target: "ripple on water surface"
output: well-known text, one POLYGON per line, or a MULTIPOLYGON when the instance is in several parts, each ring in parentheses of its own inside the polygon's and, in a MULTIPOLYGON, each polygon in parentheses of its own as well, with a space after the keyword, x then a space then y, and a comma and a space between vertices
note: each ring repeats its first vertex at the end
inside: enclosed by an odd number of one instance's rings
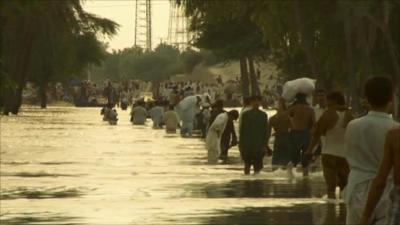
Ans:
POLYGON ((242 165, 237 147, 230 149, 229 164, 207 165, 204 142, 196 138, 181 138, 179 134, 167 134, 162 130, 152 130, 150 121, 144 126, 132 126, 129 121, 129 111, 118 110, 120 119, 117 126, 110 126, 104 122, 99 114, 100 108, 51 108, 47 110, 32 108, 23 108, 21 116, 1 117, 1 167, 0 224, 36 224, 91 224, 95 225, 134 224, 236 224, 240 225, 261 224, 281 225, 296 224, 344 224, 344 204, 328 204, 321 198, 325 191, 321 173, 314 174, 308 179, 302 179, 297 172, 295 179, 289 179, 284 172, 270 172, 269 166, 257 177, 242 177, 242 165))

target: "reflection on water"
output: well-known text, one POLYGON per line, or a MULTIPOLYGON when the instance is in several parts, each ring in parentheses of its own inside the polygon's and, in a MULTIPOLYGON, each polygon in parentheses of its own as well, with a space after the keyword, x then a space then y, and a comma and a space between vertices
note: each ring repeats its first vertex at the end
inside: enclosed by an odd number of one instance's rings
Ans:
POLYGON ((316 204, 304 205, 300 204, 290 207, 250 207, 237 210, 223 210, 216 212, 221 216, 216 216, 205 219, 202 223, 205 224, 226 224, 249 225, 259 224, 280 225, 298 225, 321 224, 325 225, 338 224, 343 224, 344 214, 337 215, 335 212, 335 205, 326 205, 316 204), (315 215, 313 211, 318 207, 325 211, 326 217, 321 219, 321 215, 315 215))
POLYGON ((35 199, 56 198, 75 198, 83 195, 83 190, 78 188, 67 188, 63 187, 49 188, 31 188, 19 187, 15 189, 2 189, 0 196, 1 201, 2 200, 9 200, 25 198, 28 199, 35 199))
POLYGON ((343 204, 328 204, 321 198, 325 191, 321 173, 316 173, 308 179, 302 179, 298 173, 295 179, 288 179, 284 171, 269 172, 269 167, 259 176, 246 177, 242 175, 242 167, 237 148, 230 150, 229 164, 211 166, 206 164, 206 151, 201 139, 181 139, 178 134, 167 134, 162 130, 153 130, 150 123, 146 126, 132 126, 129 122, 129 111, 119 111, 120 120, 118 126, 110 126, 102 121, 97 108, 51 108, 47 110, 32 108, 24 108, 20 116, 1 117, 1 167, 0 224, 189 224, 326 224, 343 224, 345 215, 343 204))
POLYGON ((306 180, 301 180, 293 182, 289 180, 278 180, 257 179, 253 180, 231 180, 226 183, 196 183, 182 186, 190 193, 190 197, 209 198, 309 198, 322 197, 325 190, 321 180, 316 181, 306 180))
POLYGON ((32 224, 42 224, 63 225, 79 225, 83 223, 75 222, 72 221, 76 221, 80 218, 72 217, 68 217, 60 215, 55 215, 47 213, 37 214, 39 213, 26 213, 24 214, 15 215, 11 214, 2 214, 1 217, 2 217, 1 224, 4 225, 11 225, 32 224))

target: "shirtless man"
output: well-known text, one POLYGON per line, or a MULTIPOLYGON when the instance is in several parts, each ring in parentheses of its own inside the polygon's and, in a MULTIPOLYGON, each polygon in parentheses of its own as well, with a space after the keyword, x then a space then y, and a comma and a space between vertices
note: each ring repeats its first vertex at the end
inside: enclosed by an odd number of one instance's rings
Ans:
POLYGON ((373 182, 369 192, 368 198, 364 212, 362 216, 360 225, 368 225, 372 214, 381 197, 386 186, 388 176, 393 169, 395 191, 394 192, 394 202, 392 202, 393 207, 390 220, 389 225, 397 225, 400 221, 400 143, 399 139, 400 135, 400 127, 390 130, 386 137, 383 161, 382 162, 378 173, 376 177, 373 182))
POLYGON ((291 138, 294 146, 292 155, 291 156, 291 163, 290 162, 288 168, 289 170, 292 165, 295 166, 300 162, 302 163, 303 171, 303 176, 308 176, 308 161, 304 154, 307 149, 309 144, 311 140, 311 130, 313 129, 315 122, 315 113, 313 108, 308 104, 306 100, 307 96, 301 93, 298 93, 292 106, 289 110, 289 115, 291 119, 292 130, 291 131, 291 138))
MULTIPOLYGON (((290 134, 291 124, 290 118, 286 110, 285 104, 283 99, 279 99, 278 105, 277 114, 271 117, 269 123, 269 132, 267 133, 271 134, 273 128, 274 132, 275 130, 274 137, 275 135, 273 150, 272 163, 273 167, 285 166, 289 163, 291 159, 290 155, 293 147, 291 144, 290 134)), ((270 136, 269 134, 267 141, 268 144, 270 136)))

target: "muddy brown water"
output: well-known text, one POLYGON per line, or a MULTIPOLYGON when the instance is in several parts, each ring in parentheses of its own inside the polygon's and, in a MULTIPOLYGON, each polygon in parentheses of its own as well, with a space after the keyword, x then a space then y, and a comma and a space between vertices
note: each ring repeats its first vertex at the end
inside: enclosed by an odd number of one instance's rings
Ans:
POLYGON ((235 224, 239 225, 262 224, 280 225, 297 224, 344 224, 345 211, 343 203, 330 204, 323 199, 325 189, 321 172, 313 173, 310 178, 304 179, 297 172, 295 178, 287 177, 286 172, 279 170, 272 173, 269 165, 270 159, 266 159, 266 167, 261 175, 247 177, 242 175, 242 167, 237 148, 230 149, 230 164, 223 164, 212 166, 206 164, 206 150, 202 141, 194 138, 184 139, 176 135, 168 135, 162 130, 152 130, 150 120, 146 126, 134 126, 129 123, 129 112, 118 110, 120 119, 118 126, 111 126, 101 120, 98 108, 52 107, 46 110, 34 108, 24 108, 19 116, 1 117, 1 173, 0 224, 94 224, 235 224))

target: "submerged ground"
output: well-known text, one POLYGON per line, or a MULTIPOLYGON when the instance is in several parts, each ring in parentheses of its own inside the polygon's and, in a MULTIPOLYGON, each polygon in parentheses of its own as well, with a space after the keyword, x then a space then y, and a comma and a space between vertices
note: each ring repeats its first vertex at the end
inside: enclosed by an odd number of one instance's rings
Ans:
POLYGON ((101 121, 98 108, 64 108, 41 109, 24 108, 20 116, 1 117, 1 167, 0 224, 111 224, 235 224, 239 225, 262 224, 280 225, 297 224, 344 224, 345 211, 342 203, 327 203, 323 198, 325 189, 321 172, 313 173, 310 178, 303 179, 298 172, 295 178, 289 178, 284 171, 272 172, 268 164, 262 175, 248 177, 242 176, 242 165, 240 161, 237 148, 230 150, 231 164, 211 166, 206 164, 206 152, 203 141, 196 139, 183 139, 176 135, 166 135, 163 130, 152 130, 150 121, 147 126, 132 126, 129 122, 129 111, 119 111, 120 119, 118 126, 111 126, 101 121))

